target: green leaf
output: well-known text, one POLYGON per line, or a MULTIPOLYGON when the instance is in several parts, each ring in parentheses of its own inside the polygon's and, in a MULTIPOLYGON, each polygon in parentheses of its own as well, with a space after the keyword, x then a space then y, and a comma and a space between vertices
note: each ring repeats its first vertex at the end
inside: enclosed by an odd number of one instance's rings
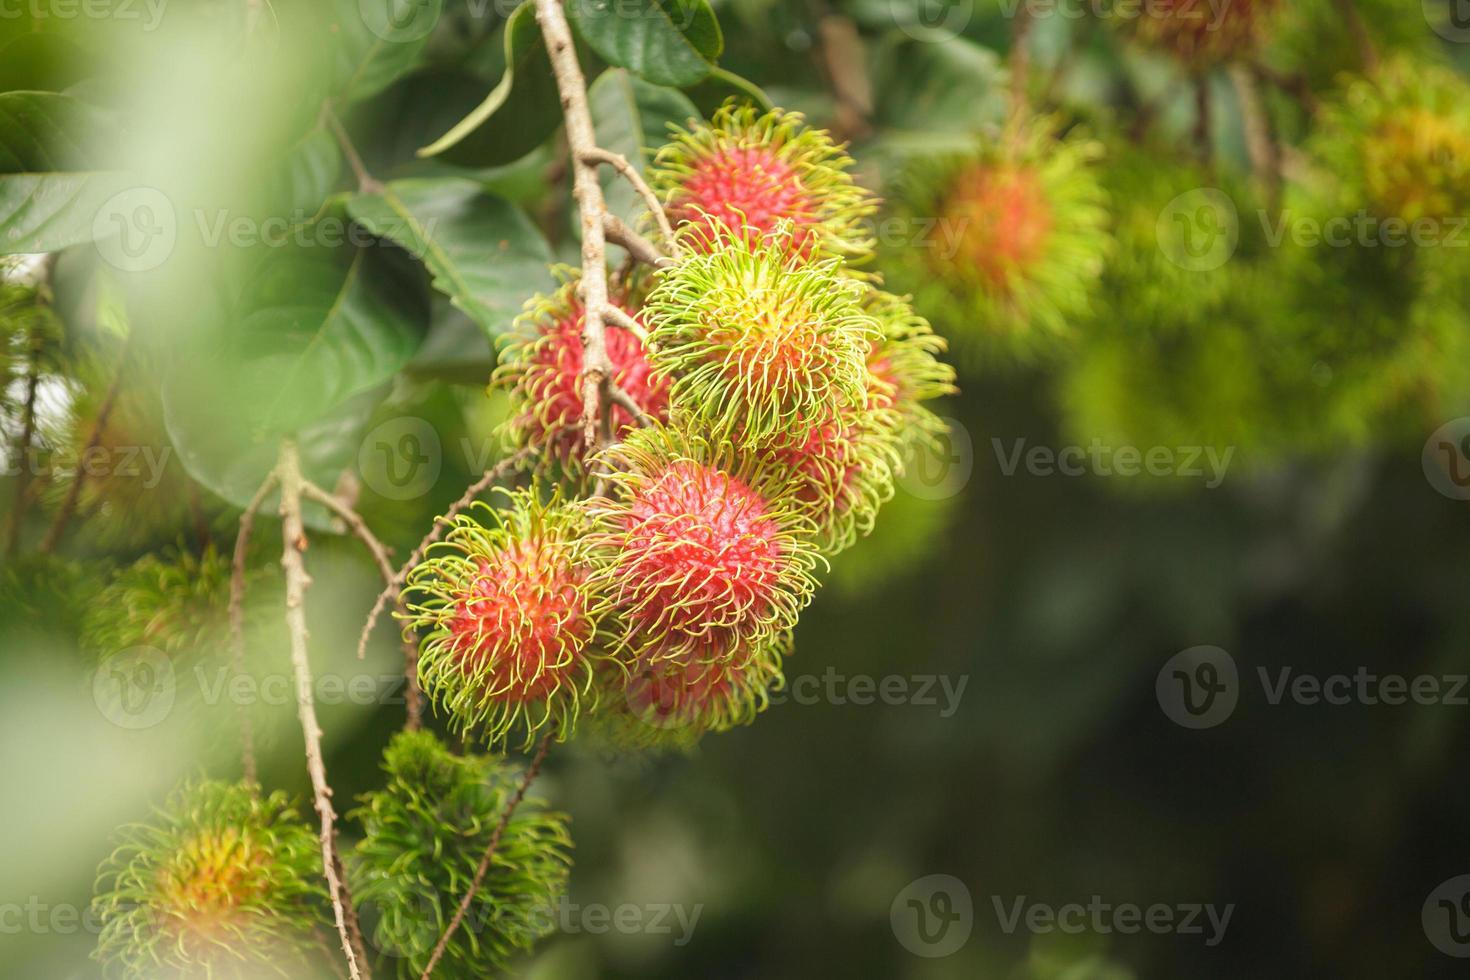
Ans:
MULTIPOLYGON (((600 75, 588 89, 589 108, 596 123, 599 144, 606 149, 621 153, 642 174, 658 148, 669 141, 669 124, 686 125, 700 114, 693 103, 678 90, 652 84, 619 68, 611 68, 600 75)), ((608 207, 612 212, 630 223, 641 213, 642 205, 632 186, 609 168, 603 168, 601 178, 608 207)))
POLYGON ((530 2, 519 5, 509 18, 502 34, 506 66, 499 82, 475 109, 437 140, 418 151, 420 156, 445 155, 450 162, 471 167, 495 166, 518 159, 546 140, 561 122, 560 102, 548 55, 530 2))
POLYGON ((433 286, 446 295, 493 340, 507 329, 528 295, 555 288, 548 266, 552 259, 550 248, 530 218, 508 202, 484 192, 477 183, 463 178, 445 177, 395 181, 385 186, 381 193, 355 195, 348 204, 351 216, 375 234, 390 239, 423 261, 433 276, 433 286))
POLYGON ((727 100, 733 98, 751 102, 767 112, 774 107, 772 101, 761 88, 743 77, 717 66, 704 80, 693 86, 685 86, 686 94, 696 106, 702 115, 709 116, 727 100))
POLYGON ((311 218, 321 209, 336 182, 341 170, 343 159, 338 143, 325 125, 318 125, 308 131, 289 147, 267 175, 262 188, 263 214, 292 216, 299 221, 311 218))
POLYGON ((332 68, 334 93, 344 101, 362 100, 374 95, 415 66, 442 11, 443 0, 335 0, 333 27, 337 38, 332 68))
POLYGON ((695 84, 710 74, 723 49, 723 38, 716 16, 706 0, 577 0, 567 5, 569 17, 581 37, 611 65, 627 68, 653 83, 679 87, 695 84))
POLYGON ((125 186, 126 180, 120 172, 96 168, 94 147, 112 140, 111 119, 100 111, 66 95, 38 92, 12 92, 0 94, 0 254, 53 251, 92 240, 99 210, 105 201, 125 186))

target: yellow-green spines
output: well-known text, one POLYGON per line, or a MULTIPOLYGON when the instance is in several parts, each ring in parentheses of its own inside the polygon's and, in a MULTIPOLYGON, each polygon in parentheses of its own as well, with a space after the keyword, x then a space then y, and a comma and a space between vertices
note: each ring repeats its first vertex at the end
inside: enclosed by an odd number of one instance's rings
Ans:
MULTIPOLYGON (((805 256, 859 262, 869 257, 874 244, 863 223, 876 209, 874 197, 854 182, 849 171, 853 162, 825 131, 808 128, 802 114, 778 109, 767 112, 732 102, 717 111, 711 121, 688 130, 676 129, 670 142, 656 156, 649 180, 665 201, 676 226, 737 235, 752 243, 784 224, 793 230, 784 245, 805 256)), ((706 247, 713 239, 704 235, 689 241, 694 248, 706 247)))
POLYGON ((419 680, 434 705, 445 710, 455 730, 481 736, 494 745, 520 733, 528 745, 537 733, 550 727, 562 740, 570 735, 585 702, 596 697, 592 689, 593 660, 602 656, 601 609, 591 582, 591 546, 581 509, 562 501, 558 491, 544 502, 535 490, 502 491, 506 505, 498 510, 480 502, 475 509, 489 518, 484 524, 474 514, 458 516, 446 536, 410 574, 404 591, 408 599, 405 629, 423 631, 419 664, 419 680))
POLYGON ((1059 136, 1057 123, 1047 117, 1010 124, 1002 133, 981 139, 972 151, 913 163, 900 179, 893 218, 910 231, 883 256, 891 284, 913 294, 916 307, 954 337, 971 360, 1024 358, 1056 349, 1075 330, 1075 321, 1086 313, 1092 288, 1112 247, 1105 194, 1094 169, 1102 153, 1100 144, 1078 131, 1059 136))
POLYGON ((258 797, 248 786, 211 781, 185 785, 173 794, 154 822, 129 826, 120 831, 120 845, 101 867, 92 911, 102 925, 96 955, 111 976, 155 978, 301 976, 309 974, 303 965, 320 939, 316 928, 324 924, 325 894, 318 841, 280 792, 258 797))
POLYGON ((793 254, 784 245, 789 229, 752 243, 723 233, 714 251, 690 254, 663 275, 644 306, 655 372, 670 378, 670 412, 685 424, 748 449, 801 438, 813 424, 865 405, 866 359, 872 343, 881 339, 876 319, 861 307, 864 285, 844 276, 838 261, 808 262, 793 254))
MULTIPOLYGON (((434 948, 470 886, 495 827, 522 777, 516 765, 480 755, 455 756, 429 732, 405 732, 395 736, 383 756, 387 785, 360 798, 363 805, 348 815, 363 827, 364 837, 348 861, 355 899, 368 945, 384 956, 378 972, 406 978, 420 976, 434 948)), ((512 957, 556 929, 558 904, 565 892, 572 846, 565 815, 545 809, 544 802, 529 796, 517 806, 497 844, 491 865, 460 928, 448 944, 435 976, 468 978, 500 975, 512 957)))

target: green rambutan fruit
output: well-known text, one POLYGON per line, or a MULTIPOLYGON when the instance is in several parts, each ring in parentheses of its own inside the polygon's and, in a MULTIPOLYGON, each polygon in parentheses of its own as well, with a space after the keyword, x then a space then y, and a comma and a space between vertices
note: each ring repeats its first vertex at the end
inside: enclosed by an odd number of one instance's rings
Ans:
POLYGON ((1020 357, 1047 350, 1073 331, 1073 322, 1087 312, 1089 295, 1113 244, 1108 228, 1107 198, 1094 171, 1102 145, 1076 132, 1058 137, 1055 120, 1038 118, 1014 124, 996 137, 985 137, 973 151, 915 162, 900 179, 894 219, 913 232, 901 247, 891 246, 884 262, 893 284, 913 294, 915 305, 979 360, 989 355, 1020 357))
POLYGON ((781 245, 805 257, 839 258, 856 263, 870 256, 874 244, 862 224, 876 209, 874 197, 856 183, 849 172, 853 162, 824 130, 807 128, 802 114, 778 109, 767 112, 730 102, 716 112, 712 120, 687 131, 675 128, 672 141, 657 153, 649 181, 663 197, 676 230, 702 229, 705 233, 685 236, 685 244, 697 250, 720 249, 726 236, 739 237, 752 247, 783 225, 791 230, 781 245))
POLYGON ((604 452, 616 491, 614 499, 595 498, 589 508, 596 520, 597 587, 610 617, 617 659, 631 669, 666 659, 687 665, 713 663, 741 666, 770 648, 791 629, 816 588, 813 572, 820 560, 813 541, 814 525, 795 498, 791 477, 736 452, 729 443, 661 426, 636 429, 625 442, 604 452))
MULTIPOLYGON (((517 766, 503 760, 479 755, 454 756, 432 733, 421 731, 396 734, 384 753, 385 787, 361 796, 361 806, 347 815, 362 825, 365 836, 349 858, 349 872, 368 943, 397 962, 391 972, 400 977, 419 977, 471 884, 495 828, 523 776, 517 766)), ((463 921, 447 945, 435 976, 472 978, 501 974, 512 957, 555 930, 557 903, 566 890, 572 844, 565 814, 548 811, 540 800, 528 795, 516 808, 498 842, 488 870, 463 921)))
POLYGON ((535 490, 503 491, 507 503, 501 510, 478 504, 491 518, 488 527, 471 515, 459 515, 445 536, 407 577, 405 630, 423 630, 419 668, 420 684, 433 703, 445 710, 455 730, 481 736, 492 744, 505 742, 513 732, 523 732, 527 744, 548 725, 560 741, 571 735, 584 700, 592 696, 593 661, 602 656, 601 607, 592 579, 590 544, 582 510, 562 501, 559 490, 545 503, 535 490))
POLYGON ((727 646, 740 643, 735 631, 723 631, 700 641, 697 649, 668 658, 655 650, 642 657, 624 673, 607 674, 603 680, 611 689, 595 719, 593 729, 603 740, 620 749, 692 749, 704 734, 748 724, 768 705, 770 690, 783 684, 782 665, 791 648, 790 632, 777 635, 770 643, 741 658, 732 657, 727 646))
MULTIPOLYGON (((512 406, 506 429, 514 446, 537 446, 542 460, 558 463, 566 473, 583 473, 586 450, 582 426, 583 308, 577 294, 577 271, 562 268, 555 270, 564 283, 552 296, 536 296, 529 300, 511 332, 503 336, 501 360, 491 384, 509 390, 512 406)), ((630 395, 646 416, 660 421, 667 417, 668 379, 653 373, 641 340, 629 331, 608 323, 604 336, 615 384, 630 395)), ((621 406, 612 406, 615 439, 635 422, 621 406)), ((635 295, 612 296, 612 302, 632 317, 639 317, 635 295)))
POLYGON ((131 825, 120 830, 120 845, 100 868, 93 911, 102 925, 95 957, 114 975, 149 978, 303 976, 312 951, 321 947, 317 927, 325 924, 325 892, 317 838, 279 792, 261 798, 246 785, 209 781, 184 785, 172 795, 154 823, 131 825))
POLYGON ((838 418, 844 410, 859 410, 866 404, 866 358, 872 344, 881 339, 877 320, 862 308, 863 284, 843 276, 839 261, 807 262, 784 246, 791 232, 787 228, 755 242, 717 231, 718 248, 691 254, 661 276, 644 307, 655 371, 670 379, 670 413, 715 438, 731 440, 742 448, 761 448, 803 439, 813 425, 838 418))
POLYGON ((1269 38, 1275 19, 1283 5, 1280 0, 1231 0, 1223 4, 1209 0, 1151 0, 1136 17, 1119 20, 1144 44, 1167 53, 1194 70, 1201 71, 1223 62, 1245 58, 1256 52, 1269 38))
POLYGON ((1364 206, 1379 218, 1406 221, 1458 219, 1470 212, 1470 82, 1448 69, 1400 58, 1384 63, 1375 73, 1349 83, 1340 101, 1327 108, 1308 148, 1339 187, 1333 203, 1351 213, 1364 206))

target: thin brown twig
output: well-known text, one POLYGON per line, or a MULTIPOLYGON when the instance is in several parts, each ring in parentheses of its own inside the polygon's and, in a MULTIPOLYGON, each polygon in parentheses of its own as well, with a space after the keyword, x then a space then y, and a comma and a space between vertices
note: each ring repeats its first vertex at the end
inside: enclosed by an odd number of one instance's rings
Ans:
POLYGON ((1009 56, 1011 113, 1013 121, 1023 118, 1029 104, 1028 91, 1031 64, 1030 47, 1030 36, 1034 22, 1028 3, 1020 3, 1016 9, 1012 29, 1011 51, 1009 56))
POLYGON ((627 331, 632 334, 645 346, 649 346, 649 338, 646 329, 631 316, 618 307, 610 304, 604 311, 605 320, 607 324, 627 331))
POLYGON ((307 545, 302 515, 303 479, 296 445, 287 439, 282 444, 277 472, 280 483, 283 548, 282 562, 286 584, 286 620, 289 633, 299 719, 303 734, 307 767, 313 790, 313 802, 320 819, 320 841, 324 872, 336 926, 353 980, 363 980, 370 976, 350 892, 337 851, 335 812, 331 801, 332 791, 327 781, 321 745, 322 732, 314 708, 311 671, 307 651, 308 632, 303 601, 311 580, 304 566, 303 552, 307 545))
POLYGON ((640 407, 632 396, 619 386, 614 383, 609 386, 609 395, 612 403, 626 410, 639 426, 647 427, 652 424, 651 420, 640 407))
POLYGON ((842 141, 863 138, 872 133, 873 93, 867 69, 867 53, 856 24, 849 16, 834 12, 826 2, 815 4, 816 24, 814 54, 819 67, 827 78, 836 106, 834 129, 842 141))
POLYGON ((14 455, 19 467, 12 506, 9 516, 6 556, 13 558, 18 552, 24 513, 29 502, 31 467, 31 456, 36 430, 36 404, 40 383, 40 356, 44 346, 44 336, 39 327, 33 327, 28 353, 26 396, 23 403, 22 427, 15 444, 14 455))
MULTIPOLYGON (((397 573, 392 563, 389 550, 367 526, 360 514, 339 497, 308 481, 304 481, 302 489, 305 495, 321 504, 342 520, 349 530, 369 551, 385 582, 385 588, 392 588, 397 573)), ((416 730, 421 727, 422 711, 422 694, 417 678, 418 648, 412 637, 406 634, 401 640, 405 658, 405 702, 408 730, 416 730)), ((406 612, 400 596, 396 604, 399 614, 406 612)))
POLYGON ((487 873, 498 844, 516 809, 522 801, 529 787, 539 772, 555 734, 554 730, 548 733, 542 740, 532 760, 524 773, 515 793, 507 803, 503 810, 468 889, 462 898, 453 916, 435 946, 420 980, 427 980, 443 955, 451 938, 461 925, 487 873))
POLYGON ((1238 94, 1246 144, 1253 170, 1265 193, 1268 204, 1272 211, 1277 210, 1280 204, 1282 186, 1281 149, 1269 115, 1266 111, 1258 85, 1258 77, 1244 64, 1234 64, 1227 69, 1238 94))
POLYGON ((623 247, 634 260, 654 268, 661 268, 670 264, 673 260, 661 252, 653 243, 633 229, 615 215, 607 212, 602 220, 607 241, 623 247))
POLYGON ((449 507, 445 514, 437 519, 432 529, 412 552, 375 599, 359 639, 357 658, 364 659, 368 642, 378 619, 388 603, 404 583, 409 573, 423 558, 428 548, 440 540, 452 524, 452 518, 469 507, 482 492, 494 483, 503 478, 536 452, 535 447, 526 447, 500 461, 484 473, 481 478, 470 485, 459 499, 449 507))
POLYGON ((358 188, 361 193, 377 193, 383 190, 383 184, 371 175, 336 112, 331 100, 323 101, 321 112, 321 118, 331 130, 358 183, 358 188))
POLYGON ((1309 83, 1305 77, 1300 75, 1286 75, 1265 64, 1253 62, 1250 67, 1259 80, 1266 82, 1295 99, 1308 115, 1315 115, 1319 107, 1319 102, 1309 83))
POLYGON ((584 162, 594 165, 604 164, 612 167, 630 183, 643 200, 648 212, 655 222, 671 253, 677 254, 678 247, 673 228, 667 215, 656 194, 633 165, 621 154, 598 147, 582 151, 581 157, 584 162))
POLYGON ((75 514, 87 474, 85 463, 100 445, 110 417, 120 393, 130 344, 125 344, 120 364, 99 406, 81 455, 77 459, 77 464, 70 484, 59 508, 39 548, 41 554, 48 555, 54 551, 75 514))
POLYGON ((598 148, 588 104, 585 79, 577 57, 572 35, 560 0, 535 0, 536 18, 545 40, 562 105, 573 176, 573 195, 579 207, 581 234, 581 275, 579 289, 584 308, 583 327, 582 425, 585 445, 594 446, 597 436, 597 420, 607 407, 607 385, 612 369, 605 342, 603 312, 608 303, 604 216, 606 207, 595 163, 589 162, 587 155, 598 148))
MULTIPOLYGON (((243 609, 246 587, 246 558, 255 518, 269 493, 277 482, 276 473, 272 470, 247 504, 240 518, 233 552, 228 613, 231 632, 232 664, 237 677, 245 675, 244 613, 243 609)), ((247 707, 242 701, 238 707, 241 743, 243 779, 253 788, 259 785, 255 752, 253 726, 247 707)))
POLYGON ((1381 60, 1377 47, 1365 22, 1354 0, 1336 0, 1337 7, 1359 51, 1365 72, 1371 73, 1376 70, 1381 60))

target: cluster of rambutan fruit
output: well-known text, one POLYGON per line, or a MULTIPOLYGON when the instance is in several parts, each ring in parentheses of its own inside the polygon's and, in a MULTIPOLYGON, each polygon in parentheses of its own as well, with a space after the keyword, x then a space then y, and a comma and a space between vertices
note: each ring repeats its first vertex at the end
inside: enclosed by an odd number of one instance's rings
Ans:
POLYGON ((875 204, 848 174, 850 161, 825 133, 805 127, 799 114, 726 106, 706 125, 678 135, 657 157, 652 183, 663 192, 675 230, 668 266, 614 278, 612 300, 625 315, 607 321, 605 343, 620 403, 611 406, 606 444, 589 451, 583 429, 583 310, 577 271, 564 269, 559 291, 532 299, 507 340, 494 381, 511 396, 510 442, 533 450, 534 485, 503 494, 500 507, 461 517, 407 581, 408 629, 422 635, 420 674, 425 691, 456 728, 501 744, 509 736, 568 738, 582 713, 595 717, 597 730, 619 744, 688 746, 705 733, 751 720, 780 679, 798 615, 814 594, 821 565, 869 530, 913 447, 943 428, 922 402, 952 390, 953 372, 937 358, 945 344, 902 298, 882 291, 862 266, 872 250, 861 224, 875 204))

